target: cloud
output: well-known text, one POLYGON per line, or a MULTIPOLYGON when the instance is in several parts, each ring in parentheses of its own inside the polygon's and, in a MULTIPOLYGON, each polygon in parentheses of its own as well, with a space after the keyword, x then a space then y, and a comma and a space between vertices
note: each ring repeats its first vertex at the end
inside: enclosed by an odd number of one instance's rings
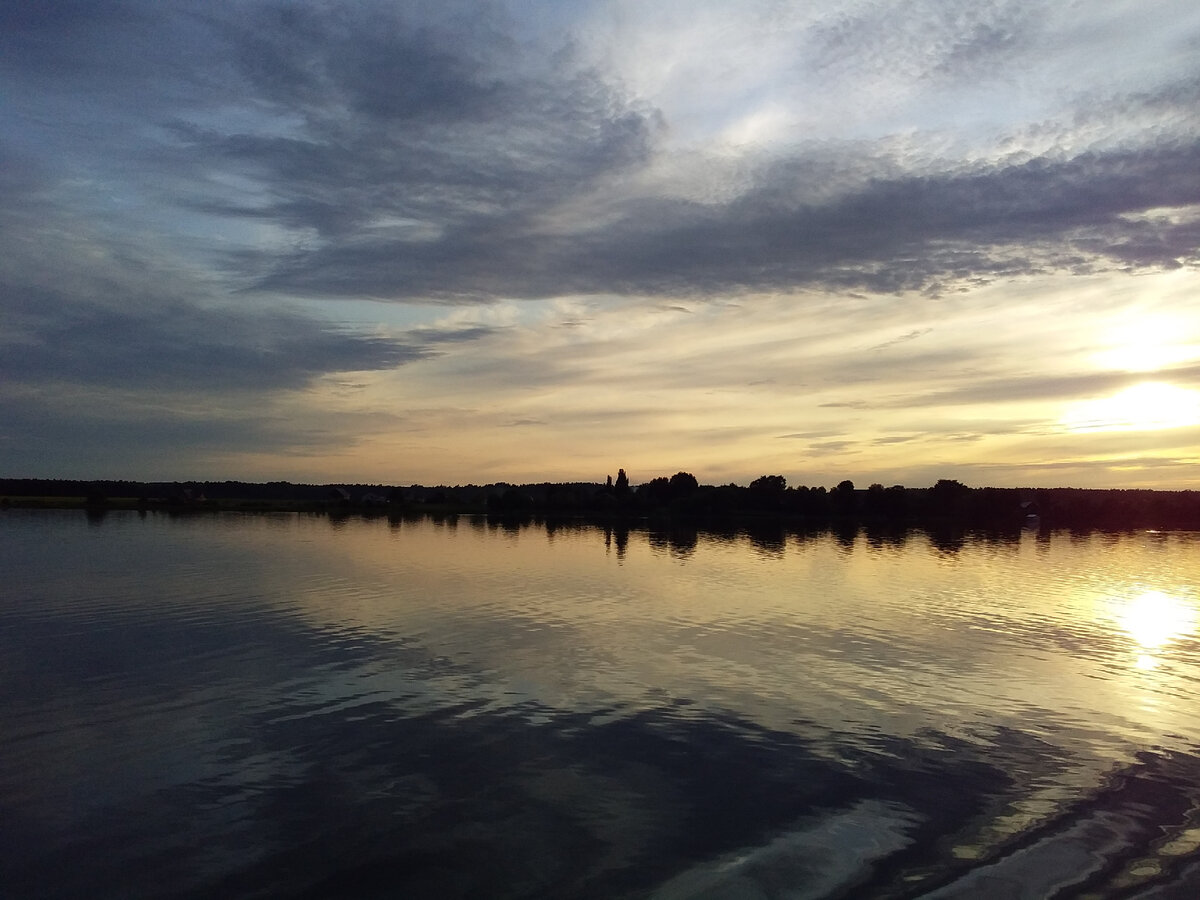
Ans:
POLYGON ((430 347, 366 335, 348 333, 293 314, 219 311, 165 300, 150 310, 126 312, 93 306, 71 306, 55 296, 34 299, 53 309, 54 315, 38 316, 39 321, 17 341, 5 343, 0 362, 0 376, 11 383, 49 381, 80 382, 92 385, 154 386, 158 390, 274 389, 299 387, 315 376, 328 372, 390 368, 428 356, 430 347))
POLYGON ((444 227, 438 237, 423 241, 341 241, 275 261, 258 287, 332 295, 359 292, 375 296, 454 299, 494 296, 550 297, 565 293, 651 293, 682 296, 710 296, 730 291, 769 291, 801 288, 856 289, 892 292, 941 288, 1042 272, 1118 268, 1127 266, 1172 268, 1196 262, 1200 228, 1196 220, 1138 217, 1157 208, 1200 203, 1200 142, 1082 154, 1062 160, 1040 159, 965 170, 866 179, 827 201, 813 204, 804 198, 806 179, 796 180, 797 160, 762 171, 758 186, 724 205, 706 206, 663 198, 630 197, 605 224, 572 233, 545 232, 519 208, 444 227))
POLYGON ((237 411, 201 404, 188 409, 161 397, 155 402, 132 402, 91 390, 74 398, 49 391, 19 392, 9 385, 0 395, 0 470, 24 477, 94 477, 179 478, 210 471, 214 477, 236 477, 236 473, 216 471, 212 460, 245 448, 281 455, 303 448, 327 451, 346 444, 355 431, 338 433, 338 429, 316 427, 277 415, 267 408, 237 411))
POLYGON ((820 438, 843 434, 842 432, 830 431, 807 431, 805 432, 799 432, 777 435, 777 439, 800 440, 810 440, 814 438, 820 438))
POLYGON ((906 408, 930 406, 971 406, 988 403, 1015 403, 1046 400, 1065 400, 1105 396, 1149 380, 1166 381, 1172 383, 1194 384, 1200 382, 1200 364, 1156 372, 1151 379, 1144 373, 1102 371, 1053 375, 1046 374, 977 378, 960 386, 917 395, 892 397, 879 405, 894 408, 906 408))
POLYGON ((859 410, 871 408, 871 404, 866 401, 835 401, 818 404, 822 408, 847 409, 854 409, 859 410))
MULTIPOLYGON (((669 115, 622 89, 620 73, 599 70, 565 40, 556 45, 530 37, 513 15, 415 4, 217 4, 201 12, 185 4, 111 6, 76 3, 57 16, 15 14, 14 29, 55 57, 69 47, 73 64, 9 60, 10 71, 45 87, 73 77, 82 90, 122 96, 136 76, 150 86, 144 125, 159 128, 159 142, 141 142, 137 158, 158 177, 158 198, 216 227, 273 228, 274 240, 212 246, 229 272, 262 293, 448 302, 586 294, 650 294, 683 298, 804 288, 893 292, 938 289, 1037 272, 1195 264, 1200 223, 1144 216, 1153 209, 1200 203, 1200 147, 1194 114, 1170 133, 984 159, 948 156, 921 160, 887 140, 809 140, 768 156, 747 155, 725 199, 702 203, 665 193, 651 174, 663 159, 669 115), (163 53, 185 42, 192 47, 167 66, 163 53)), ((913 77, 970 77, 992 57, 1010 62, 1037 46, 1046 25, 1033 7, 1014 2, 985 6, 922 5, 902 15, 893 4, 871 4, 813 22, 803 33, 814 68, 914 65, 913 77)), ((1187 72, 1174 83, 1110 98, 1105 108, 1186 110, 1196 94, 1197 75, 1187 72)), ((725 167, 713 156, 694 177, 726 179, 725 167)))
POLYGON ((894 338, 889 339, 873 346, 869 350, 876 351, 885 349, 917 339, 932 332, 932 327, 916 329, 894 338))
POLYGON ((852 6, 845 12, 818 22, 807 34, 808 65, 827 76, 836 73, 844 77, 910 79, 991 76, 1036 45, 1048 18, 1043 10, 1020 0, 982 4, 948 2, 930 3, 876 2, 852 6))
MULTIPOLYGON (((490 327, 415 328, 403 333, 369 333, 282 307, 236 306, 191 271, 151 248, 139 249, 108 239, 67 218, 47 213, 40 221, 40 241, 31 241, 15 227, 0 231, 0 295, 0 378, 10 384, 56 383, 81 385, 141 387, 160 392, 205 393, 229 390, 267 391, 298 388, 329 372, 390 369, 437 354, 441 346, 477 340, 493 332, 490 327)), ((0 212, 0 227, 26 215, 20 209, 12 215, 0 212)))
POLYGON ((835 440, 831 441, 823 441, 811 444, 807 448, 810 453, 821 455, 833 453, 842 454, 848 451, 853 452, 857 452, 856 448, 857 442, 853 440, 835 440))
MULTIPOLYGON (((276 436, 248 426, 236 407, 274 409, 283 397, 307 392, 318 419, 341 409, 373 435, 367 410, 462 410, 390 440, 424 458, 462 439, 518 455, 521 424, 547 423, 561 458, 580 459, 581 446, 664 447, 683 434, 714 467, 718 451, 776 470, 798 435, 829 436, 816 450, 885 449, 909 433, 950 454, 1053 415, 1014 406, 1104 395, 1132 383, 1134 376, 1096 372, 1088 347, 1115 343, 1087 323, 1113 309, 1149 306, 1149 279, 1107 280, 1112 273, 1150 274, 1177 306, 1200 259, 1200 73, 1194 5, 1117 2, 1087 12, 1024 2, 703 3, 681 8, 604 1, 575 4, 243 0, 65 0, 51 5, 0 3, 0 378, 14 397, 50 399, 72 391, 100 402, 124 391, 180 422, 180 444, 213 447, 188 429, 202 408, 233 444, 277 448, 276 436), (1052 282, 1094 286, 1074 304, 1052 282)), ((321 446, 317 427, 288 446, 321 446)), ((27 437, 37 416, 17 409, 27 437)), ((141 421, 127 406, 112 421, 141 421)), ((1166 375, 1195 381, 1186 365, 1166 375)), ((393 452, 380 434, 378 459, 393 452)))

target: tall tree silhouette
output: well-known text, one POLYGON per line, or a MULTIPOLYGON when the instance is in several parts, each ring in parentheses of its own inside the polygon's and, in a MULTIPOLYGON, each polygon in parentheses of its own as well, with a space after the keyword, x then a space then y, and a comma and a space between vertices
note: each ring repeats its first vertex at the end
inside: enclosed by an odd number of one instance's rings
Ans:
POLYGON ((624 469, 620 468, 614 486, 614 494, 619 497, 624 497, 629 495, 630 489, 628 477, 624 469))

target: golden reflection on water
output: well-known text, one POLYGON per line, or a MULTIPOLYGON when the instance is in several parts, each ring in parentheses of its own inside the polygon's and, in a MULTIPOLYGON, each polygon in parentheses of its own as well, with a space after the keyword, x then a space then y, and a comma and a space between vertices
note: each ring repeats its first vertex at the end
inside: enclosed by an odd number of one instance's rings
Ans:
POLYGON ((1156 668, 1159 664, 1161 653, 1169 644, 1193 633, 1195 626, 1196 613, 1192 606, 1179 597, 1159 590, 1146 590, 1136 594, 1128 600, 1118 617, 1118 622, 1137 645, 1136 668, 1147 671, 1156 668))
MULTIPOLYGON (((1200 648, 1195 635, 1200 603, 1200 534, 1017 533, 950 540, 914 532, 895 544, 852 533, 663 536, 642 527, 619 539, 591 526, 513 526, 468 518, 383 520, 291 516, 134 519, 117 514, 85 537, 106 552, 86 585, 113 623, 131 622, 138 653, 149 623, 163 617, 172 636, 201 626, 195 656, 221 679, 206 688, 228 709, 227 687, 248 684, 244 705, 277 733, 345 752, 336 787, 361 783, 374 799, 414 792, 420 817, 461 799, 427 775, 423 763, 396 778, 405 751, 448 745, 403 737, 412 728, 448 729, 469 739, 452 757, 467 761, 520 718, 536 726, 520 749, 522 787, 540 808, 604 808, 594 832, 605 846, 628 832, 644 847, 658 832, 628 830, 644 803, 673 817, 673 781, 660 790, 653 763, 640 761, 641 731, 617 728, 592 748, 589 737, 617 720, 650 724, 662 738, 735 734, 737 746, 762 748, 785 784, 796 760, 826 761, 867 790, 878 771, 887 797, 900 776, 961 778, 946 785, 979 795, 979 807, 943 838, 956 858, 985 860, 1025 832, 1027 847, 995 858, 1014 863, 1086 850, 1085 831, 1116 835, 1146 792, 1135 787, 1162 772, 1145 761, 1177 755, 1179 772, 1192 765, 1200 733, 1200 648), (210 649, 227 620, 234 640, 227 657, 210 649), (258 693, 259 675, 279 666, 284 676, 258 693), (156 564, 126 565, 133 551, 156 564), (370 739, 357 747, 360 721, 370 739), (135 615, 130 602, 154 607, 135 615)), ((1103 848, 1133 886, 1170 869, 1162 861, 1197 851, 1192 787, 1179 787, 1178 823, 1161 837, 1138 839, 1146 854, 1103 848)), ((189 750, 207 740, 239 768, 275 765, 251 740, 252 759, 228 756, 226 732, 212 725, 217 711, 198 713, 167 696, 186 724, 153 712, 189 750)), ((103 712, 69 759, 80 770, 113 705, 73 702, 65 722, 85 707, 103 712)), ((310 757, 284 744, 279 781, 310 757)), ((65 601, 70 629, 91 623, 90 613, 65 601)), ((823 821, 855 831, 858 821, 836 815, 823 821)), ((725 742, 695 752, 725 760, 725 742)), ((509 765, 507 737, 498 737, 500 765, 509 765)), ((882 803, 877 819, 906 823, 882 803)), ((126 684, 102 669, 95 684, 126 684)))
POLYGON ((256 546, 258 590, 331 636, 370 635, 425 654, 440 667, 414 682, 424 691, 460 692, 467 680, 500 708, 519 696, 540 709, 637 709, 662 707, 665 698, 696 698, 708 709, 730 709, 766 727, 787 731, 803 719, 818 734, 948 735, 971 742, 999 728, 1074 742, 1079 753, 1094 752, 1097 766, 1111 766, 1117 747, 1159 744, 1169 735, 1200 735, 1200 709, 1193 701, 1200 678, 1195 635, 1200 535, 1023 533, 1010 540, 970 539, 952 547, 917 532, 900 545, 876 547, 863 538, 787 533, 767 555, 752 537, 700 535, 686 556, 674 551, 669 538, 636 528, 618 545, 595 527, 511 526, 463 517, 454 520, 348 521, 336 527, 321 518, 297 518, 270 524, 240 519, 228 539, 239 551, 256 546))

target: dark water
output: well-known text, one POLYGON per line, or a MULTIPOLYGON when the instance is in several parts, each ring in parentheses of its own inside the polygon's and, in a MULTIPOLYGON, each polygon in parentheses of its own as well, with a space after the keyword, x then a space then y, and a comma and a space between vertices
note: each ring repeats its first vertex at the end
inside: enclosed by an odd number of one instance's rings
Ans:
POLYGON ((5 511, 0 516, 0 894, 6 897, 318 897, 995 898, 1200 897, 1200 650, 1195 629, 1200 595, 1200 534, 1046 535, 935 541, 925 536, 610 533, 594 528, 499 527, 480 520, 335 520, 291 515, 182 517, 5 511))

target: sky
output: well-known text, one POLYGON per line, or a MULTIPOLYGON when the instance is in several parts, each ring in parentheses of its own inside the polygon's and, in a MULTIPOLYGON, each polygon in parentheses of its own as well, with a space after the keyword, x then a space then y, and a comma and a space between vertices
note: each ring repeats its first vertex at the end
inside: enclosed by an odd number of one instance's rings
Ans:
POLYGON ((1200 5, 1193 0, 740 0, 525 0, 521 2, 274 0, 0 0, 0 476, 448 484, 602 479, 625 467, 633 484, 682 470, 715 485, 782 473, 792 485, 928 484, 951 477, 970 485, 1200 488, 1200 5))

